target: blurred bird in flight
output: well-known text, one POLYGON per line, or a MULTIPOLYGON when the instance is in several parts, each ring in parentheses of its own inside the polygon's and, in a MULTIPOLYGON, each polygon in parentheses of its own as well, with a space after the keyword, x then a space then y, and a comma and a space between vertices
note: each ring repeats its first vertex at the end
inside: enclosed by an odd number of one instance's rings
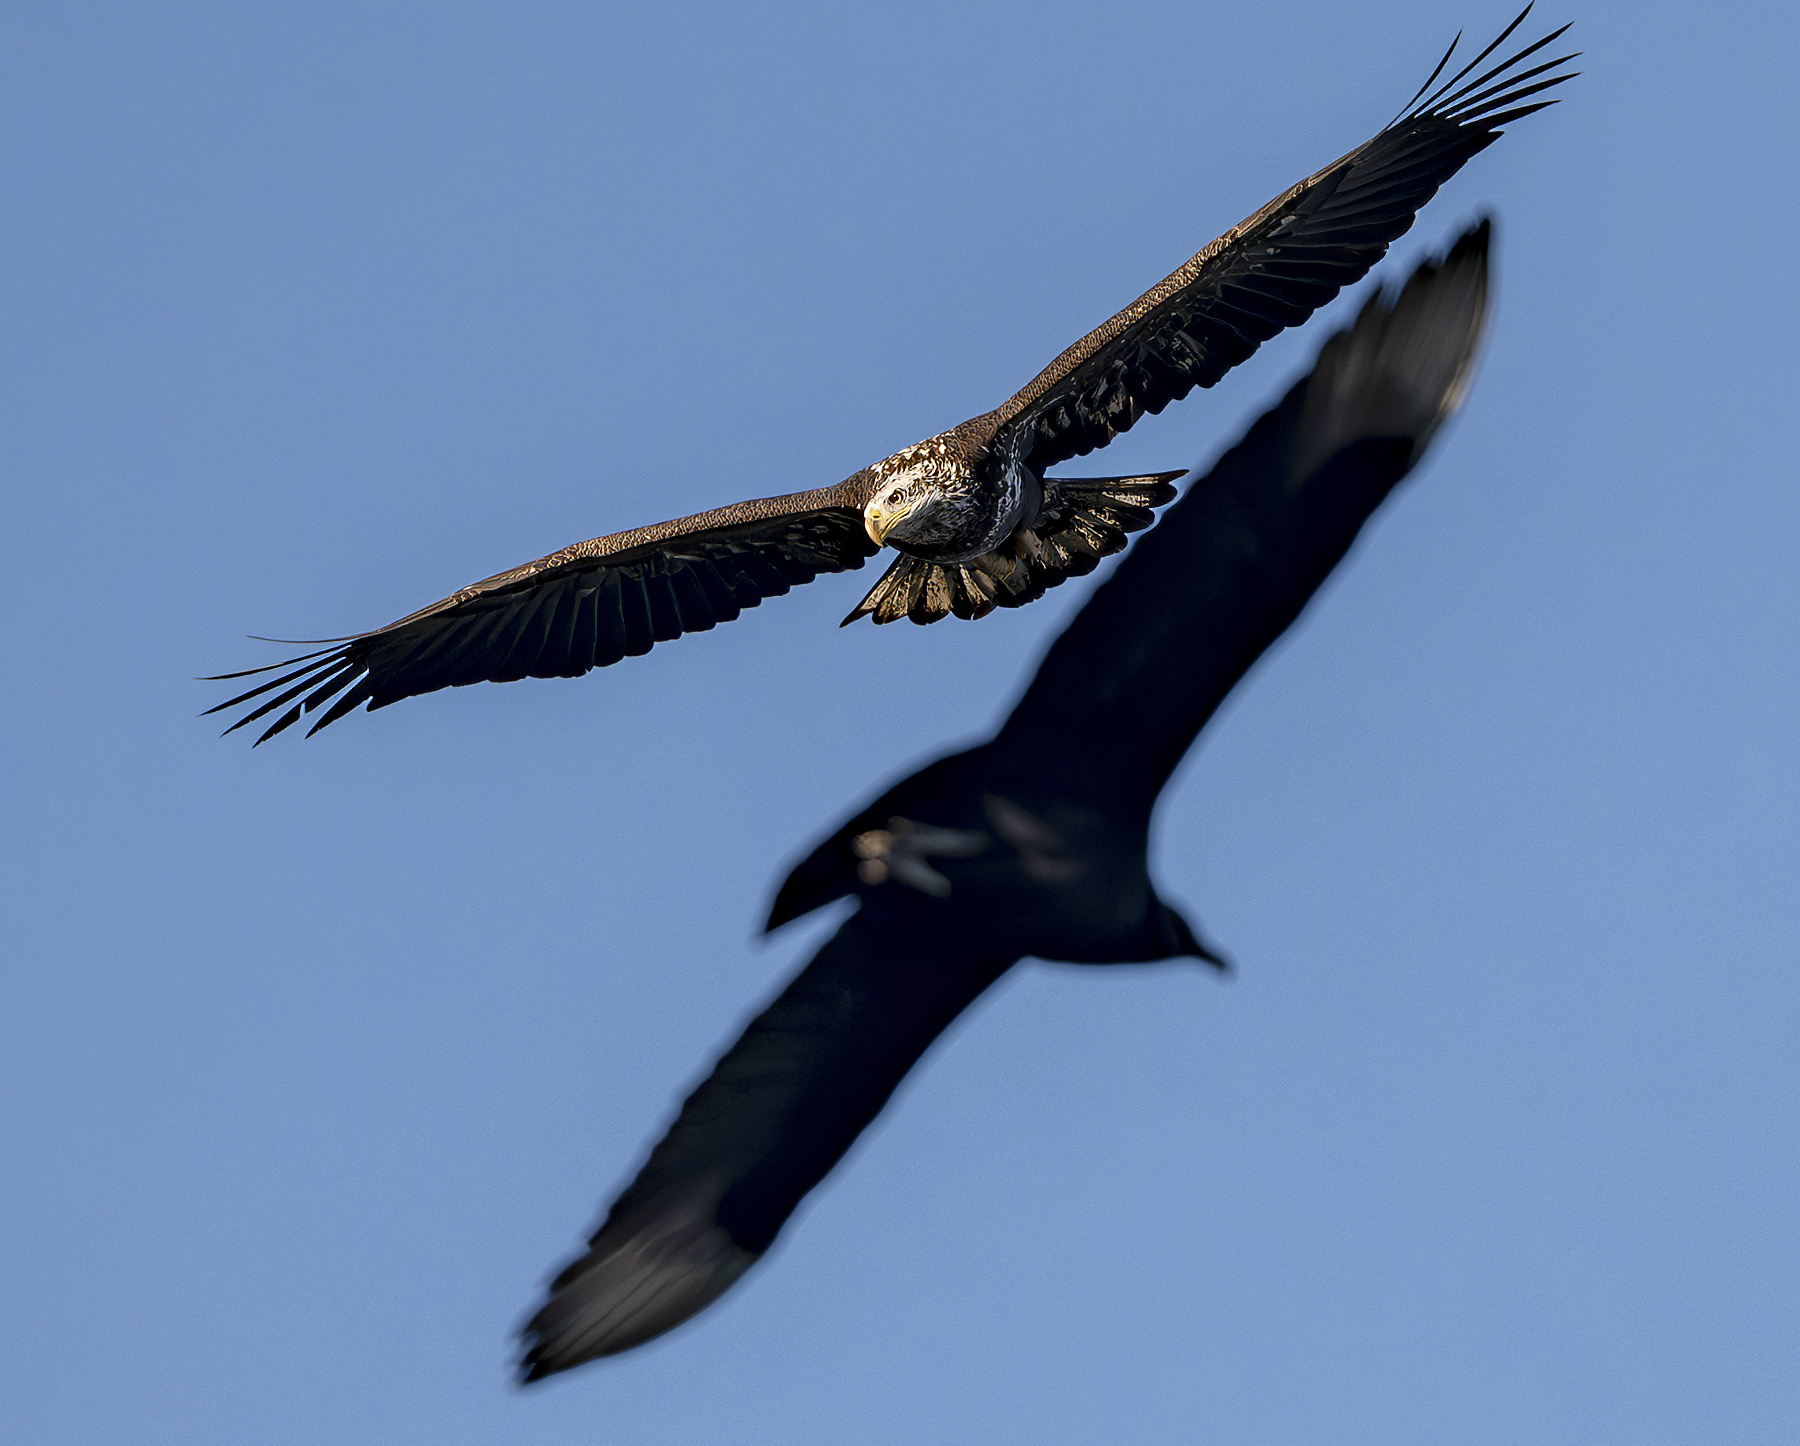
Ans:
POLYGON ((521 1374, 529 1381, 634 1347, 689 1319, 730 1287, 769 1248, 798 1202, 830 1171, 945 1027, 1023 956, 1103 966, 1191 956, 1224 968, 1218 953, 1154 890, 1146 860, 1152 810, 1177 765, 1234 685, 1300 613, 1388 493, 1413 467, 1467 392, 1487 311, 1489 224, 1464 233, 1442 261, 1423 264, 1395 297, 1373 296, 1352 325, 1327 341, 1315 366, 1169 511, 1055 641, 1019 703, 991 740, 922 768, 855 812, 788 875, 765 926, 772 929, 849 895, 860 907, 721 1058, 525 1328, 521 1374))

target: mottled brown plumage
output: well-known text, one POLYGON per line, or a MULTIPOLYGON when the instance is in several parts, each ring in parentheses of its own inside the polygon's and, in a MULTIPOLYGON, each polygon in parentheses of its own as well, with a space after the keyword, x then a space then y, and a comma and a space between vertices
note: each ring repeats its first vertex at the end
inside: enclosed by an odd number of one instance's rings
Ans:
POLYGON ((1572 56, 1516 69, 1563 33, 1560 29, 1472 79, 1466 78, 1523 22, 1530 6, 1473 62, 1427 97, 1450 51, 1402 115, 1368 142, 1281 194, 1063 353, 1002 406, 864 469, 834 487, 757 500, 584 542, 474 584, 388 626, 280 664, 221 676, 279 674, 210 711, 261 700, 227 732, 275 713, 259 743, 323 706, 312 733, 364 703, 371 709, 444 687, 522 678, 576 676, 726 620, 819 574, 856 568, 886 544, 901 555, 846 620, 930 622, 1022 605, 1122 548, 1174 495, 1175 472, 1128 478, 1068 479, 1046 476, 1047 469, 1093 450, 1196 387, 1209 387, 1280 330, 1300 323, 1371 268, 1441 184, 1500 135, 1498 127, 1553 102, 1527 99, 1571 77, 1542 76, 1572 56))

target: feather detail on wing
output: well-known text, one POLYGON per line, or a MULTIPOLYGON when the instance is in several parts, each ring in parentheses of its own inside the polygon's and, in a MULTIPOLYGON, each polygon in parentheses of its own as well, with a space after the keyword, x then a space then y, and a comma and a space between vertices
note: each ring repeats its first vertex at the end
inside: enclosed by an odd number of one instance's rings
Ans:
POLYGON ((529 1343, 521 1371, 524 1380, 535 1380, 576 1363, 618 1353, 661 1334, 691 1317, 724 1292, 759 1258, 760 1252, 745 1250, 714 1220, 726 1181, 678 1180, 675 1187, 625 1219, 610 1218, 585 1253, 557 1276, 546 1301, 522 1332, 529 1343))
POLYGON ((312 734, 365 703, 371 709, 446 687, 536 677, 574 677, 692 632, 705 631, 824 573, 858 568, 877 549, 864 532, 862 516, 841 487, 748 502, 653 527, 589 540, 468 587, 386 627, 267 667, 216 676, 206 681, 280 674, 207 711, 212 713, 254 703, 226 732, 277 714, 257 740, 258 745, 323 707, 312 734))
POLYGON ((868 615, 879 625, 908 617, 917 624, 928 624, 950 615, 967 620, 984 617, 996 607, 1018 607, 1035 600, 1068 577, 1090 574, 1102 559, 1124 549, 1128 535, 1152 525, 1156 510, 1176 496, 1172 482, 1185 474, 1180 470, 1145 476, 1090 479, 1044 478, 1040 513, 1030 525, 1020 527, 996 550, 961 563, 941 564, 902 555, 841 625, 868 615))
POLYGON ((1501 126, 1555 102, 1528 99, 1573 77, 1543 75, 1575 56, 1517 68, 1561 36, 1565 26, 1479 74, 1468 78, 1523 23, 1530 6, 1464 69, 1426 96, 1455 49, 1454 45, 1400 117, 1362 146, 1298 184, 1215 241, 1142 297, 1071 347, 985 422, 996 432, 1031 426, 1029 464, 1036 473, 1105 445, 1146 413, 1155 414, 1196 387, 1209 387, 1282 329, 1297 325, 1365 274, 1412 223, 1416 212, 1465 162, 1499 137, 1501 126))

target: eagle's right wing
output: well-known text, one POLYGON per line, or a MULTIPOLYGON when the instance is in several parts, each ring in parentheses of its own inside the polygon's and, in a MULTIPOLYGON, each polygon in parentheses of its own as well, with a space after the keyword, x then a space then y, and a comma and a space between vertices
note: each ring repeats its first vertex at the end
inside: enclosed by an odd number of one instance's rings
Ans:
POLYGON ((383 628, 346 639, 320 651, 206 681, 280 674, 207 711, 213 712, 256 702, 227 732, 277 713, 256 743, 260 744, 330 702, 313 733, 361 705, 375 708, 445 687, 535 677, 572 677, 649 651, 653 644, 712 627, 821 574, 857 568, 878 549, 866 533, 853 479, 836 487, 751 501, 650 527, 588 540, 472 585, 383 628))

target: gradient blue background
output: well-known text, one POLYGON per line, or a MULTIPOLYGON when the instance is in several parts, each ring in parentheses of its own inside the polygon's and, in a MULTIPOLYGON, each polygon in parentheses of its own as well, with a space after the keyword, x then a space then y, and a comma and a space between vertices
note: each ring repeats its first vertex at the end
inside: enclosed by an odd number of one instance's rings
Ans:
MULTIPOLYGON (((242 636, 348 633, 577 538, 836 478, 999 401, 1065 345, 1267 198, 1383 125, 1460 25, 1485 41, 1511 10, 1437 3, 789 5, 15 5, 0 46, 0 469, 5 474, 4 971, 0 999, 0 1433, 17 1442, 1769 1442, 1800 1421, 1800 888, 1800 489, 1795 460, 1796 24, 1791 6, 1552 5, 1586 55, 1566 103, 1520 124, 1431 204, 1386 275, 1490 205, 1501 218, 1497 327, 1471 405, 1298 628, 1235 696, 1166 797, 1154 872, 1242 965, 1231 985, 1194 968, 1022 968, 955 1029, 755 1275, 697 1323, 649 1349, 522 1394, 507 1385, 508 1334, 711 1059, 820 937, 816 922, 760 946, 749 936, 785 863, 877 784, 992 725, 1087 584, 977 626, 835 629, 873 574, 822 581, 722 629, 581 680, 446 692, 255 751, 193 716, 222 693, 189 678, 279 656, 242 636)), ((1105 471, 1202 464, 1303 368, 1344 306, 1110 448, 1105 471)))

